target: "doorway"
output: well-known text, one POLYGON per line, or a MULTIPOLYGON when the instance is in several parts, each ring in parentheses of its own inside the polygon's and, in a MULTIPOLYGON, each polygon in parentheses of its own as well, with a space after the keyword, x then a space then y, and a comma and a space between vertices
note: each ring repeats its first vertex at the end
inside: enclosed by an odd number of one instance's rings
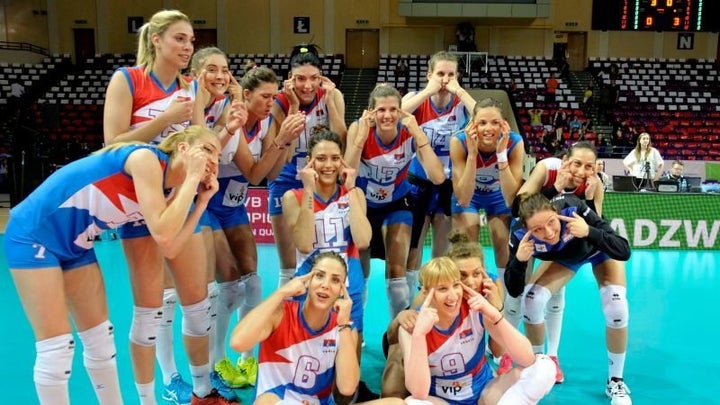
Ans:
POLYGON ((92 28, 73 28, 74 44, 74 48, 75 64, 83 64, 89 58, 93 58, 96 52, 95 43, 95 30, 92 28))
POLYGON ((379 29, 346 29, 346 43, 345 60, 346 68, 353 69, 376 69, 379 64, 379 29))
POLYGON ((583 71, 587 66, 587 51, 586 44, 587 32, 567 32, 567 42, 568 62, 572 71, 583 71))

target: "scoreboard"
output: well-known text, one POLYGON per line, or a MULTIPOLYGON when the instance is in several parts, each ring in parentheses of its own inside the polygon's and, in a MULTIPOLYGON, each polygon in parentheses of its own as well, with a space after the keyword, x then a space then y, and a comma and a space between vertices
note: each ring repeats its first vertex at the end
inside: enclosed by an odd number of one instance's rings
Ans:
POLYGON ((720 31, 719 13, 720 9, 720 0, 593 0, 592 28, 598 30, 663 31, 693 32, 710 31, 720 31))

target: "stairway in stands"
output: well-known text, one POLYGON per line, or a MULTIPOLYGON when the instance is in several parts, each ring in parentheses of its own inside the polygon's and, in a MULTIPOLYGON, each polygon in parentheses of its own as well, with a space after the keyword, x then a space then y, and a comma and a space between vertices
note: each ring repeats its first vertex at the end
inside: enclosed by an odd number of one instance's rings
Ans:
MULTIPOLYGON (((597 135, 601 135, 609 137, 612 135, 612 125, 608 125, 606 119, 599 112, 598 103, 599 105, 599 90, 595 85, 593 96, 593 105, 590 111, 586 111, 586 118, 591 119, 592 126, 597 135)), ((583 71, 576 71, 570 72, 572 86, 571 87, 572 95, 574 95, 576 100, 580 100, 581 106, 584 96, 584 92, 587 87, 589 82, 594 79, 589 71, 585 70, 583 71)))
POLYGON ((339 88, 343 94, 346 106, 345 119, 348 126, 362 115, 363 110, 367 108, 369 95, 376 85, 378 72, 377 69, 345 69, 340 83, 339 88))

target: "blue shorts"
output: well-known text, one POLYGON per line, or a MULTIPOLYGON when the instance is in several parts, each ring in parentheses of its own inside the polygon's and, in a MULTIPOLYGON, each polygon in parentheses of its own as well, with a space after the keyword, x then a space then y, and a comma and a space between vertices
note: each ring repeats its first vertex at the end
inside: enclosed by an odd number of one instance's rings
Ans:
POLYGON ((209 210, 205 210, 202 215, 199 221, 199 225, 202 229, 202 227, 207 227, 211 228, 215 230, 213 227, 216 222, 217 224, 217 220, 213 218, 209 210))
POLYGON ((452 202, 453 192, 452 181, 447 179, 440 185, 435 185, 430 181, 408 174, 408 181, 411 186, 410 194, 413 206, 413 224, 411 238, 411 247, 418 246, 419 241, 426 216, 431 216, 437 213, 441 213, 448 216, 452 215, 452 202))
POLYGON ((382 207, 367 207, 367 217, 371 225, 372 231, 370 246, 371 257, 384 260, 386 255, 382 229, 383 226, 395 224, 405 224, 412 227, 413 223, 413 215, 409 194, 399 199, 386 204, 382 207))
MULTIPOLYGON (((126 223, 118 228, 118 234, 121 239, 129 239, 142 237, 151 236, 151 234, 148 228, 144 219, 138 221, 126 223)), ((193 233, 199 233, 201 230, 201 226, 203 221, 202 217, 201 217, 193 233)), ((194 207, 194 202, 190 209, 191 212, 194 207)))
POLYGON ((9 269, 33 269, 59 267, 64 271, 80 267, 98 262, 94 249, 84 249, 77 247, 80 250, 76 253, 69 253, 61 254, 46 249, 46 247, 18 227, 12 225, 12 220, 8 223, 3 240, 3 248, 9 269))
POLYGON ((555 260, 553 261, 564 266, 571 270, 571 271, 576 272, 585 264, 590 263, 593 268, 598 265, 610 259, 611 259, 606 253, 599 251, 595 251, 594 253, 578 262, 574 263, 567 262, 560 260, 555 260))
POLYGON ((212 207, 208 206, 208 211, 212 219, 211 227, 215 230, 226 229, 241 225, 248 225, 250 222, 245 204, 235 207, 228 207, 224 206, 220 207, 216 206, 212 207))
POLYGON ((493 192, 480 194, 476 193, 474 194, 468 207, 463 207, 459 205, 454 193, 452 197, 452 214, 465 213, 477 213, 480 209, 484 210, 487 216, 494 216, 498 215, 511 214, 511 209, 507 206, 500 190, 498 190, 493 192))
POLYGON ((269 198, 268 207, 269 215, 272 216, 282 215, 282 202, 283 196, 288 190, 295 189, 301 189, 303 186, 301 181, 277 180, 268 182, 269 198))

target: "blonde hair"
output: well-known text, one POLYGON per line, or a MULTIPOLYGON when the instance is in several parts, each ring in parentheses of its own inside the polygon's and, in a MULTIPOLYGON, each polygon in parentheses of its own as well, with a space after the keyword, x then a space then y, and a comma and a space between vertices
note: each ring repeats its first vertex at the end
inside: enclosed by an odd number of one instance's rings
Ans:
POLYGON ((453 260, 447 257, 438 257, 432 259, 423 265, 419 272, 419 276, 420 282, 425 290, 431 288, 444 281, 458 281, 462 278, 459 269, 453 260))
POLYGON ((455 63, 457 71, 458 58, 453 54, 449 52, 445 51, 440 51, 436 53, 429 59, 428 66, 430 72, 433 72, 437 63, 441 61, 446 61, 450 62, 455 63))
POLYGON ((216 47, 206 47, 196 51, 192 58, 191 63, 191 69, 197 74, 199 74, 205 64, 209 56, 215 55, 219 55, 223 57, 227 63, 228 60, 226 54, 220 49, 216 47))
MULTIPOLYGON (((154 69, 156 61, 156 50, 151 37, 156 34, 162 36, 170 26, 178 22, 186 22, 190 24, 189 18, 183 13, 177 10, 163 10, 154 14, 147 23, 142 26, 138 33, 138 43, 137 60, 136 65, 144 67, 144 71, 147 75, 154 69)), ((184 89, 190 86, 183 78, 179 71, 177 77, 180 87, 184 89)))
MULTIPOLYGON (((204 126, 192 125, 180 131, 171 134, 160 143, 157 148, 168 155, 172 157, 174 153, 177 149, 177 145, 181 142, 186 142, 190 144, 194 144, 200 139, 207 136, 212 137, 216 137, 215 133, 211 130, 204 126)), ((92 153, 97 154, 112 151, 130 145, 148 145, 147 143, 138 141, 131 141, 127 142, 119 142, 108 145, 92 153)))

